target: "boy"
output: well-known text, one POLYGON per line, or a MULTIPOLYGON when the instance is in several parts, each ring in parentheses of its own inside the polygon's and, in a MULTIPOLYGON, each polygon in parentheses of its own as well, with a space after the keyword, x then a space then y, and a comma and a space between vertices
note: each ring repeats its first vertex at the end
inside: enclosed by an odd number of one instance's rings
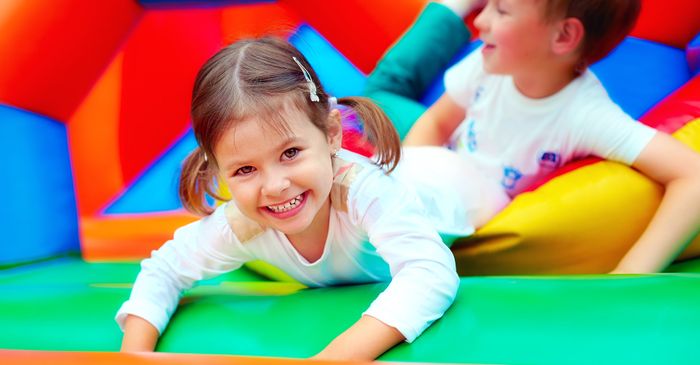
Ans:
MULTIPOLYGON (((407 147, 401 173, 435 181, 435 186, 445 185, 442 175, 434 170, 450 168, 462 171, 452 161, 472 165, 487 181, 491 191, 498 187, 504 196, 512 198, 533 182, 572 159, 594 155, 633 166, 647 176, 666 187, 664 198, 649 226, 613 272, 618 273, 657 272, 669 264, 697 232, 700 220, 700 156, 672 138, 636 122, 611 101, 600 82, 587 66, 608 54, 633 27, 641 7, 640 0, 492 0, 488 1, 448 0, 441 5, 431 4, 399 43, 385 56, 369 79, 367 93, 383 104, 406 131, 412 116, 401 118, 392 113, 391 104, 406 103, 415 116, 419 109, 414 102, 401 100, 414 98, 470 36, 460 17, 485 4, 484 8, 474 22, 485 44, 445 73, 446 92, 412 126, 404 141, 407 147), (458 159, 445 151, 443 161, 433 155, 430 171, 418 156, 431 149, 417 146, 447 146, 458 159)), ((476 194, 479 198, 475 208, 491 216, 505 205, 500 197, 484 198, 487 194, 476 194)), ((474 189, 471 185, 453 184, 468 189, 474 189)))

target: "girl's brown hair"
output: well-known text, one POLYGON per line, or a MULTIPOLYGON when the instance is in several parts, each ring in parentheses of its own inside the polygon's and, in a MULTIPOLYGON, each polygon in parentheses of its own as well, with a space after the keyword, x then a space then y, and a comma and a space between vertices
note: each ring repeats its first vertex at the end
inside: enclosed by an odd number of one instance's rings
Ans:
POLYGON ((619 44, 629 33, 635 24, 641 9, 641 0, 546 0, 546 18, 552 20, 561 17, 579 19, 583 24, 585 33, 583 42, 581 46, 581 61, 583 65, 587 66, 603 58, 619 44))
MULTIPOLYGON (((269 127, 281 133, 289 132, 284 117, 284 106, 290 104, 304 112, 319 130, 327 134, 329 114, 331 110, 329 99, 315 72, 302 54, 287 41, 274 37, 242 40, 222 49, 207 61, 197 74, 193 91, 191 110, 193 130, 199 145, 184 161, 180 177, 179 192, 180 199, 187 210, 198 215, 208 215, 214 210, 205 200, 206 193, 218 200, 225 200, 217 194, 216 180, 219 174, 217 162, 213 152, 223 133, 237 122, 255 116, 266 125, 260 127, 269 127), (307 70, 316 88, 317 101, 311 101, 311 88, 295 59, 307 70)), ((347 106, 362 120, 365 137, 376 147, 377 163, 391 172, 400 159, 400 140, 392 123, 379 107, 367 98, 359 97, 338 98, 338 104, 347 106)))

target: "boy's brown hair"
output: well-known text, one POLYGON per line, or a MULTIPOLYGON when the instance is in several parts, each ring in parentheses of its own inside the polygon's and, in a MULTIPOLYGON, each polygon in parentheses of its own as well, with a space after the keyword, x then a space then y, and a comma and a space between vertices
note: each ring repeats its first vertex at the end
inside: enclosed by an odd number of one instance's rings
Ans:
POLYGON ((580 50, 580 61, 585 65, 589 65, 603 58, 627 36, 635 24, 641 9, 641 0, 545 0, 545 16, 549 21, 561 18, 577 18, 583 23, 585 33, 580 50))

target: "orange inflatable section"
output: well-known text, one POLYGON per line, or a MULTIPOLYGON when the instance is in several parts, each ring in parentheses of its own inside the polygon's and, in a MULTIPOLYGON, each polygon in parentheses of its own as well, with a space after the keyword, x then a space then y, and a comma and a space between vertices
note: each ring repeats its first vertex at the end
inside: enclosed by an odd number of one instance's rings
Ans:
POLYGON ((0 358, 4 365, 74 365, 89 364, 112 365, 187 365, 196 364, 219 365, 296 365, 303 364, 326 365, 335 365, 372 364, 369 362, 343 361, 329 361, 317 360, 309 361, 297 359, 250 357, 223 355, 180 354, 170 353, 129 353, 107 352, 76 352, 42 351, 0 350, 0 358))
POLYGON ((277 4, 258 4, 211 9, 148 10, 122 49, 85 99, 69 122, 69 134, 79 213, 82 217, 97 214, 184 133, 189 126, 189 110, 191 90, 196 72, 204 61, 221 46, 244 37, 268 34, 286 35, 298 26, 299 20, 294 13, 277 4))
POLYGON ((80 218, 82 257, 88 261, 123 261, 140 260, 151 255, 151 251, 158 248, 171 238, 176 229, 198 219, 198 217, 182 212, 147 214, 119 215, 84 217, 80 218))
POLYGON ((636 25, 631 34, 633 36, 661 43, 683 49, 700 31, 700 1, 696 0, 642 0, 642 11, 636 25))
POLYGON ((44 115, 63 122, 69 119, 115 55, 120 46, 140 17, 143 12, 135 0, 120 0, 86 1, 82 0, 2 0, 0 6, 0 56, 0 102, 44 115))
POLYGON ((222 31, 225 44, 229 44, 242 38, 255 37, 265 35, 276 35, 284 37, 289 37, 300 24, 300 20, 296 14, 289 9, 276 3, 261 4, 246 6, 237 6, 225 8, 222 13, 222 31))
POLYGON ((113 61, 105 73, 68 123, 67 128, 78 210, 79 214, 84 215, 97 214, 104 206, 111 199, 124 189, 124 185, 121 171, 117 139, 119 124, 121 97, 121 82, 123 55, 119 54, 113 61))
POLYGON ((339 7, 336 2, 324 0, 278 0, 279 3, 297 12, 299 16, 320 33, 356 66, 365 73, 369 73, 388 47, 404 32, 427 2, 426 0, 403 0, 399 2, 392 0, 349 0, 343 1, 343 6, 339 7), (362 19, 362 23, 357 25, 358 19, 362 19))

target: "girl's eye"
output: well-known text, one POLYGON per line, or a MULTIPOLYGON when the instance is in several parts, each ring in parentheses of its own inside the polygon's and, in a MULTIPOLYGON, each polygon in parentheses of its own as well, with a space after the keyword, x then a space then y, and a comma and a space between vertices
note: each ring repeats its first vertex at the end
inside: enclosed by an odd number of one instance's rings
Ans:
POLYGON ((283 158, 289 160, 293 159, 298 155, 299 151, 299 149, 295 148, 289 148, 283 152, 283 158))
POLYGON ((244 176, 249 174, 255 171, 255 168, 251 166, 243 166, 235 171, 234 176, 244 176))

